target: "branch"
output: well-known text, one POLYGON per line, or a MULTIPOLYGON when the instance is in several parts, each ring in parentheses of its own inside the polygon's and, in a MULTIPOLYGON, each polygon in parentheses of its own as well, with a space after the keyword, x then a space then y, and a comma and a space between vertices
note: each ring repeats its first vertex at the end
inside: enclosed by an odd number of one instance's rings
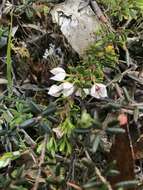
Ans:
POLYGON ((105 183, 103 184, 107 185, 108 190, 113 190, 110 184, 102 175, 100 171, 97 167, 95 167, 95 171, 97 176, 98 176, 102 183, 105 183))
POLYGON ((44 140, 43 147, 40 158, 39 166, 38 173, 36 178, 35 183, 32 189, 33 190, 37 190, 39 185, 39 179, 41 175, 42 168, 41 168, 43 163, 44 163, 46 148, 47 141, 48 137, 48 134, 45 134, 44 140))

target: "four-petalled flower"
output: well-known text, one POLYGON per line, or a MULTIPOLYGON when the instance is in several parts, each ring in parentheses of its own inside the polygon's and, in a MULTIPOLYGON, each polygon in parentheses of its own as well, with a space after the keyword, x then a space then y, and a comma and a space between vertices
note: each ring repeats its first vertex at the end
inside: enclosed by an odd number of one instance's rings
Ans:
POLYGON ((96 83, 91 87, 90 94, 91 96, 96 98, 99 99, 107 97, 107 90, 105 85, 100 83, 96 83))

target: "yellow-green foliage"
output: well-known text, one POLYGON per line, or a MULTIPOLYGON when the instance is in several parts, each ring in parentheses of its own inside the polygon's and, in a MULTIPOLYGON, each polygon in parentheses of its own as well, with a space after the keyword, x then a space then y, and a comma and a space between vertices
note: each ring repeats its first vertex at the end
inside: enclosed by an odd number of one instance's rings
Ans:
POLYGON ((87 49, 83 62, 83 64, 85 68, 88 67, 87 69, 91 68, 92 77, 94 77, 96 82, 102 81, 104 79, 104 75, 103 70, 105 67, 110 67, 114 68, 116 65, 118 61, 118 57, 116 53, 115 52, 114 46, 112 41, 107 37, 106 39, 102 39, 95 43, 90 46, 89 49, 87 49))
POLYGON ((11 12, 11 20, 9 33, 8 37, 7 52, 6 60, 7 68, 7 74, 8 86, 9 96, 12 92, 12 82, 13 84, 12 77, 12 67, 11 52, 11 46, 12 42, 11 44, 12 38, 12 22, 13 16, 11 12))
POLYGON ((124 19, 129 19, 136 18, 139 12, 140 12, 140 14, 143 9, 143 0, 100 0, 99 3, 101 3, 107 8, 107 12, 109 15, 110 16, 114 16, 121 21, 124 19))

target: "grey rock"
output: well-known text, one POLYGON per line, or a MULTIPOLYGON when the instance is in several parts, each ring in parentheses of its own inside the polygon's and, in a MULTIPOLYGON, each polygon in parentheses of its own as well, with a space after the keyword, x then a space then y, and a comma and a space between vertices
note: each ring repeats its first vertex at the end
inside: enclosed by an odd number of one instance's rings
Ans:
POLYGON ((88 46, 92 43, 99 39, 99 33, 97 36, 96 33, 100 29, 100 25, 99 21, 97 17, 88 5, 86 1, 85 0, 85 5, 83 0, 66 0, 65 2, 58 4, 54 6, 51 12, 53 20, 53 21, 59 25, 64 36, 65 36, 72 47, 79 55, 82 55, 88 46))

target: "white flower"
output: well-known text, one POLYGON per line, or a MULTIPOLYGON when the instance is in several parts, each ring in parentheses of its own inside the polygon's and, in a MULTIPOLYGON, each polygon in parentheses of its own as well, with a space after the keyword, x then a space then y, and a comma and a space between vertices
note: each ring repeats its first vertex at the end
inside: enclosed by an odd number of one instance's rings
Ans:
POLYGON ((63 88, 63 92, 62 92, 65 97, 67 97, 71 95, 74 91, 74 89, 75 89, 73 84, 69 82, 66 82, 62 84, 63 88))
POLYGON ((97 99, 104 98, 108 96, 107 94, 107 90, 105 85, 100 83, 95 83, 92 87, 90 93, 91 96, 97 98, 97 99))
POLYGON ((85 94, 85 95, 89 95, 90 94, 90 90, 88 88, 84 88, 83 90, 85 94))
POLYGON ((55 97, 58 97, 63 93, 64 96, 67 97, 69 96, 73 93, 75 88, 73 84, 68 82, 64 82, 66 83, 62 83, 62 84, 58 86, 59 85, 52 85, 49 89, 49 90, 48 94, 55 97))
POLYGON ((62 91, 62 85, 56 86, 58 85, 52 85, 49 89, 49 90, 48 94, 55 97, 59 97, 61 95, 62 91))
POLYGON ((45 59, 46 59, 50 56, 54 54, 55 54, 55 45, 51 44, 49 45, 49 49, 46 49, 44 54, 43 57, 45 59))
POLYGON ((82 97, 82 95, 86 95, 86 96, 90 94, 90 90, 87 88, 83 88, 83 91, 82 89, 78 89, 75 94, 77 96, 82 97))
POLYGON ((60 67, 55 67, 57 68, 53 68, 50 72, 55 75, 56 75, 60 73, 65 73, 65 70, 64 69, 60 67))
POLYGON ((81 89, 77 89, 75 93, 75 96, 82 97, 82 90, 81 89))
POLYGON ((53 128, 52 132, 53 131, 56 135, 58 139, 62 138, 64 134, 64 132, 58 127, 54 128, 53 128))
POLYGON ((66 75, 66 73, 64 69, 60 67, 57 67, 55 68, 50 71, 54 76, 49 79, 51 79, 57 81, 63 81, 65 79, 66 75))

